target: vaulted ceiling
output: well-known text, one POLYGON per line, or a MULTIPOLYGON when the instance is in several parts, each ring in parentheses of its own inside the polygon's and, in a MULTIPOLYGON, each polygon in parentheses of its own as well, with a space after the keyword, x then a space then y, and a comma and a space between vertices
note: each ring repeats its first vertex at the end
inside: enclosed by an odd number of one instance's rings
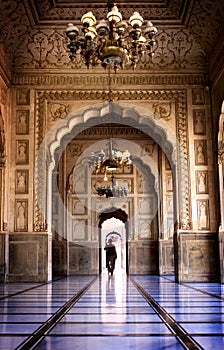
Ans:
MULTIPOLYGON (((65 56, 66 46, 64 31, 69 21, 79 25, 81 16, 90 9, 98 19, 106 16, 108 1, 104 0, 91 1, 67 0, 0 0, 0 29, 1 47, 6 53, 7 59, 11 59, 13 70, 25 68, 56 68, 69 66, 65 56)), ((145 20, 151 20, 158 29, 158 35, 159 47, 158 54, 155 58, 160 69, 177 68, 183 69, 188 68, 205 70, 209 57, 213 57, 224 40, 224 0, 151 0, 121 1, 117 0, 116 3, 125 20, 135 11, 139 11, 145 20)))

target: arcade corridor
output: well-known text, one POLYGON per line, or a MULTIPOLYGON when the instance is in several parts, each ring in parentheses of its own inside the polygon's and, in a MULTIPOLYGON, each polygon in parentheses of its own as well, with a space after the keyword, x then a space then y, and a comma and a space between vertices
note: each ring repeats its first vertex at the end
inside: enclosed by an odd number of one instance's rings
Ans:
POLYGON ((165 277, 138 275, 128 277, 122 272, 117 271, 112 278, 105 273, 100 276, 72 276, 59 279, 47 284, 23 283, 8 283, 0 285, 1 294, 0 321, 0 348, 5 350, 14 349, 38 349, 71 350, 75 349, 86 350, 136 349, 140 350, 157 349, 223 349, 224 345, 223 325, 224 319, 224 286, 214 283, 196 283, 178 284, 173 281, 173 277, 165 277))

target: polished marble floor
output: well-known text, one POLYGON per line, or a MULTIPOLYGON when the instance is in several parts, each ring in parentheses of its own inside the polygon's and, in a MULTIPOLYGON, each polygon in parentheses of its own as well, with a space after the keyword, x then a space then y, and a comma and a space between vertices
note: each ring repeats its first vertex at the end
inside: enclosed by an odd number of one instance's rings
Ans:
POLYGON ((224 286, 217 283, 190 283, 176 284, 171 276, 164 277, 135 275, 128 278, 123 271, 115 271, 115 276, 108 276, 105 272, 100 276, 72 276, 60 279, 48 284, 22 283, 0 283, 0 350, 12 349, 83 350, 110 350, 123 349, 127 350, 170 349, 224 349, 224 286))

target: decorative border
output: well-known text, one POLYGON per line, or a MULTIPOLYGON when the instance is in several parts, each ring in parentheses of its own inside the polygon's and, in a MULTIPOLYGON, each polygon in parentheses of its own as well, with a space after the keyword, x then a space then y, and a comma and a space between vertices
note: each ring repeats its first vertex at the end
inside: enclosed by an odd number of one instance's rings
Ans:
MULTIPOLYGON (((74 74, 74 71, 71 70, 71 72, 63 74, 44 75, 35 73, 36 74, 27 74, 21 73, 21 75, 18 73, 12 76, 12 83, 16 85, 26 85, 53 86, 51 85, 59 86, 61 85, 81 87, 82 86, 103 86, 108 83, 108 78, 107 74, 102 74, 100 71, 95 74, 89 74, 87 70, 84 74, 74 74)), ((207 81, 204 74, 181 75, 181 74, 166 75, 156 74, 154 75, 142 74, 142 72, 132 72, 130 75, 130 71, 127 75, 123 74, 121 75, 117 74, 111 77, 113 86, 120 85, 118 86, 133 85, 133 86, 140 85, 176 85, 199 85, 203 86, 207 84, 207 81)))

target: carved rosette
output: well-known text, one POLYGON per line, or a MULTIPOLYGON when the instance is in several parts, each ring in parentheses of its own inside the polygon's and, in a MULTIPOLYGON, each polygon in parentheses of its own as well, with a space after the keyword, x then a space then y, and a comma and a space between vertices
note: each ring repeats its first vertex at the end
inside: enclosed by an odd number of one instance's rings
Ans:
MULTIPOLYGON (((179 220, 178 227, 186 230, 192 228, 191 219, 189 197, 190 199, 190 192, 188 168, 188 160, 189 156, 188 151, 187 135, 186 104, 186 90, 166 90, 162 90, 120 91, 113 91, 113 97, 131 101, 140 100, 160 101, 163 102, 171 101, 175 103, 177 132, 176 133, 179 146, 177 149, 173 150, 173 160, 177 173, 176 173, 178 184, 178 194, 179 220)), ((36 98, 37 111, 36 116, 36 124, 35 128, 36 132, 36 145, 35 150, 37 155, 38 154, 41 143, 44 138, 44 122, 43 117, 44 115, 46 102, 59 101, 69 104, 69 101, 80 100, 99 100, 103 100, 106 92, 98 90, 60 91, 46 91, 38 91, 36 98)), ((44 203, 43 185, 38 177, 42 170, 38 168, 42 163, 37 164, 37 177, 38 181, 35 181, 35 197, 42 203, 44 203)), ((41 212, 42 208, 36 203, 34 216, 35 220, 35 226, 39 227, 45 223, 44 218, 41 212)), ((153 122, 156 131, 156 118, 153 122)), ((42 175, 42 181, 46 181, 42 175)))

